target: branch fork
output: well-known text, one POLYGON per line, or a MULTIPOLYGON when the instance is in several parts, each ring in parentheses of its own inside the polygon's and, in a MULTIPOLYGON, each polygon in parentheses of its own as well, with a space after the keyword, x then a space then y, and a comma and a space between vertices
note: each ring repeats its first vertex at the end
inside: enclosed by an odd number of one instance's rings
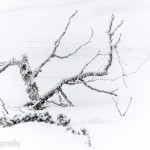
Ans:
MULTIPOLYGON (((66 54, 68 55, 60 56, 57 52, 62 40, 66 34, 68 30, 72 20, 76 15, 78 11, 75 11, 69 18, 67 23, 62 33, 54 43, 54 46, 52 51, 48 57, 38 66, 33 70, 31 68, 26 54, 23 55, 21 60, 12 59, 7 62, 1 62, 0 64, 1 68, 0 69, 0 73, 1 73, 6 70, 9 66, 12 66, 17 65, 20 69, 20 73, 24 82, 26 86, 26 91, 30 99, 32 101, 24 105, 27 106, 32 106, 33 109, 39 110, 44 108, 44 103, 55 94, 57 94, 61 103, 57 105, 64 106, 74 106, 70 100, 68 98, 63 89, 63 85, 71 85, 82 84, 87 88, 96 92, 110 95, 114 97, 118 97, 116 93, 117 89, 111 91, 103 90, 96 88, 90 85, 89 82, 94 82, 100 79, 95 79, 96 77, 101 79, 101 80, 109 74, 109 70, 111 67, 113 62, 114 54, 115 53, 117 54, 118 60, 119 63, 122 70, 122 77, 125 85, 126 85, 124 77, 126 76, 121 60, 121 58, 118 52, 118 46, 121 40, 122 35, 120 32, 118 40, 115 42, 113 38, 118 30, 123 24, 123 20, 114 28, 113 29, 113 25, 115 18, 114 14, 113 16, 112 14, 109 24, 108 31, 107 30, 108 42, 109 48, 107 54, 102 54, 100 50, 88 61, 78 73, 73 76, 63 79, 51 89, 43 94, 44 95, 39 95, 39 89, 35 81, 35 79, 42 71, 43 67, 54 58, 61 59, 66 59, 74 55, 84 47, 91 43, 94 33, 93 29, 91 29, 91 34, 87 41, 82 44, 76 48, 73 52, 66 54), (88 68, 99 56, 106 56, 108 57, 103 69, 100 71, 92 71, 90 72, 86 71, 88 68), (62 104, 62 99, 64 99, 67 104, 62 104), (92 78, 91 81, 87 79, 92 78)), ((57 102, 52 101, 52 103, 56 103, 57 102)))

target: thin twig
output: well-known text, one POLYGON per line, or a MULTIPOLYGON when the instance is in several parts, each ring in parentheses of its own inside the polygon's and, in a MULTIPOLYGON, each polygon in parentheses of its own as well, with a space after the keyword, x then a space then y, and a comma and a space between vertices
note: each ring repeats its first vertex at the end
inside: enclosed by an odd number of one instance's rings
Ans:
POLYGON ((118 26, 110 33, 113 35, 114 35, 116 31, 120 28, 121 25, 123 25, 124 20, 123 19, 120 23, 119 25, 118 23, 118 26))
POLYGON ((114 96, 118 96, 118 95, 114 93, 114 92, 118 90, 118 88, 112 91, 98 90, 100 89, 95 88, 88 84, 83 80, 82 79, 83 85, 84 85, 88 88, 95 91, 99 93, 104 93, 109 94, 114 96))
POLYGON ((118 100, 116 101, 113 97, 114 103, 115 101, 116 108, 118 112, 120 115, 121 116, 123 116, 118 106, 118 100))
POLYGON ((126 83, 125 78, 126 74, 123 66, 121 60, 121 58, 117 49, 118 48, 118 44, 119 44, 121 40, 122 35, 121 33, 118 39, 118 40, 114 46, 115 51, 118 58, 118 61, 121 68, 122 74, 123 78, 122 76, 123 82, 126 88, 128 88, 127 84, 126 83))
POLYGON ((70 99, 68 99, 66 94, 63 92, 61 88, 59 90, 61 94, 68 103, 70 106, 74 106, 71 101, 68 100, 70 99))
POLYGON ((9 114, 5 106, 5 104, 2 100, 1 98, 0 100, 2 104, 2 106, 4 110, 6 113, 7 114, 9 114))
MULTIPOLYGON (((84 72, 84 71, 91 62, 94 61, 99 54, 100 52, 86 64, 85 65, 78 74, 68 78, 62 80, 53 88, 47 92, 42 96, 41 97, 42 100, 46 100, 54 95, 55 91, 60 89, 64 85, 74 85, 83 82, 85 86, 98 92, 101 92, 112 95, 116 96, 118 95, 111 91, 106 91, 97 89, 87 84, 87 82, 85 80, 86 78, 91 77, 103 77, 107 75, 108 75, 108 69, 111 67, 113 58, 114 47, 114 43, 112 43, 112 37, 113 35, 123 23, 123 22, 118 25, 112 32, 112 28, 113 22, 116 16, 112 15, 111 20, 109 24, 108 32, 107 33, 109 41, 109 52, 107 53, 108 57, 107 64, 105 64, 104 69, 102 71, 90 72, 84 72)), ((91 37, 90 40, 93 36, 93 33, 91 37)), ((118 45, 119 42, 115 44, 118 45)))
POLYGON ((52 103, 59 106, 63 107, 67 107, 69 105, 62 103, 58 103, 54 101, 49 101, 47 102, 52 103))
POLYGON ((62 102, 62 99, 59 91, 55 91, 55 94, 58 96, 59 102, 62 102))
POLYGON ((128 104, 126 109, 125 109, 124 113, 122 113, 118 106, 118 105, 119 100, 117 99, 116 101, 113 97, 113 100, 115 103, 116 108, 118 112, 120 115, 121 116, 125 116, 128 111, 132 101, 132 97, 130 97, 130 100, 128 104))
POLYGON ((66 33, 69 26, 71 22, 71 19, 76 15, 78 11, 74 11, 76 12, 72 14, 70 18, 69 16, 69 20, 63 32, 60 36, 59 39, 56 40, 54 45, 55 45, 53 52, 54 55, 55 53, 55 52, 58 47, 59 46, 62 39, 66 33))
POLYGON ((126 114, 127 113, 132 101, 132 97, 130 97, 130 100, 126 109, 124 113, 123 114, 124 117, 126 114))
POLYGON ((76 12, 72 14, 74 15, 70 15, 72 16, 70 17, 68 22, 63 32, 55 42, 53 50, 49 57, 45 59, 45 61, 40 64, 35 70, 34 68, 33 74, 34 72, 34 77, 37 77, 40 72, 41 72, 41 68, 48 62, 51 60, 49 59, 56 57, 55 54, 56 51, 60 44, 62 39, 65 35, 69 26, 71 22, 71 19, 76 15, 78 11, 74 11, 76 12))
POLYGON ((109 28, 107 32, 108 33, 110 33, 112 29, 113 22, 115 18, 115 17, 112 13, 111 19, 109 23, 109 28))
POLYGON ((83 47, 89 44, 90 43, 92 38, 94 34, 93 29, 91 29, 91 35, 88 41, 81 45, 75 50, 71 53, 70 53, 65 56, 60 56, 56 54, 54 54, 54 57, 56 57, 60 59, 66 59, 71 56, 75 54, 83 47))
MULTIPOLYGON (((112 78, 108 79, 110 78, 104 79, 105 78, 101 79, 92 79, 91 81, 91 79, 86 81, 87 83, 91 82, 100 81, 116 81, 124 77, 124 76, 128 77, 128 76, 136 74, 144 65, 149 59, 150 55, 150 53, 144 60, 137 68, 135 71, 121 75, 117 77, 110 79, 112 78)), ((83 82, 79 82, 76 84, 80 84, 83 82)))
POLYGON ((83 47, 87 45, 91 42, 91 38, 92 40, 94 33, 92 28, 91 31, 91 35, 88 41, 81 45, 76 49, 72 52, 64 56, 59 56, 61 55, 56 54, 56 51, 60 44, 62 39, 65 35, 68 29, 71 22, 71 19, 77 14, 77 10, 69 19, 69 20, 63 32, 60 36, 56 41, 54 45, 54 48, 52 52, 48 58, 43 62, 42 63, 42 64, 35 69, 34 69, 33 73, 35 78, 36 76, 37 78, 38 74, 43 70, 41 70, 44 65, 48 62, 49 62, 51 58, 53 58, 66 59, 75 54, 83 47))
POLYGON ((81 70, 79 74, 79 77, 89 65, 100 55, 100 49, 97 54, 87 63, 85 65, 81 70))
POLYGON ((9 109, 13 110, 13 111, 20 111, 21 113, 26 113, 24 111, 22 111, 22 109, 20 107, 12 107, 16 109, 13 109, 8 105, 9 109), (17 109, 17 110, 16 110, 17 109))

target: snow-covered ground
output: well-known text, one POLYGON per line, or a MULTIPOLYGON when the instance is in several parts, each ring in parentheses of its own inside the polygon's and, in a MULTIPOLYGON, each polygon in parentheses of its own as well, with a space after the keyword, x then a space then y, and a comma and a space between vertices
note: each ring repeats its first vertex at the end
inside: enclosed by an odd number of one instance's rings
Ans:
MULTIPOLYGON (((63 30, 69 17, 75 10, 79 11, 73 20, 67 34, 61 44, 59 50, 59 54, 66 54, 70 52, 86 41, 90 35, 90 28, 94 28, 94 36, 92 43, 81 49, 79 53, 72 57, 66 60, 53 60, 44 67, 42 72, 36 80, 40 89, 41 94, 53 87, 60 79, 72 75, 77 74, 87 61, 93 57, 99 49, 105 52, 108 48, 106 32, 108 28, 108 24, 111 14, 115 14, 116 18, 116 24, 124 18, 124 24, 118 31, 123 33, 122 40, 118 49, 122 58, 126 64, 126 72, 133 72, 144 60, 150 52, 150 0, 104 0, 106 1, 98 0, 32 0, 0 0, 0 61, 5 61, 14 57, 19 59, 23 53, 27 53, 33 69, 40 64, 50 53, 53 47, 54 42, 59 36, 63 30)), ((125 117, 120 117, 111 96, 99 94, 80 85, 72 87, 64 87, 69 99, 75 104, 75 108, 69 108, 51 107, 46 110, 55 117, 60 113, 64 113, 71 118, 71 125, 75 128, 85 127, 90 132, 93 149, 98 150, 150 150, 150 91, 150 73, 149 69, 150 63, 149 59, 142 68, 135 75, 129 76, 126 80, 129 89, 125 88, 121 80, 114 82, 103 83, 99 82, 95 85, 98 87, 111 90, 119 87, 118 93, 120 101, 119 106, 122 112, 126 109, 130 96, 134 97, 128 112, 125 117)), ((88 146, 83 142, 82 138, 74 136, 67 132, 62 128, 42 123, 24 123, 8 128, 0 128, 0 142, 5 141, 11 141, 15 140, 22 143, 18 149, 22 150, 31 149, 35 149, 40 150, 44 149, 63 150, 89 150, 88 146)), ((0 75, 0 96, 6 104, 11 107, 16 106, 20 106, 29 101, 28 96, 25 92, 25 87, 17 67, 10 67, 0 75)), ((115 63, 110 72, 114 76, 121 70, 115 63)), ((100 59, 88 69, 96 69, 100 67, 100 59)), ((15 149, 15 147, 0 147, 0 149, 15 149)))

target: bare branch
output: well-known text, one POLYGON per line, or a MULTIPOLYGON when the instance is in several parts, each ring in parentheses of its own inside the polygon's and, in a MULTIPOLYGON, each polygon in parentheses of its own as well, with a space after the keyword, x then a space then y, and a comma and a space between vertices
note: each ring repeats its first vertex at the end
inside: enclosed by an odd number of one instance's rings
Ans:
POLYGON ((62 99, 59 91, 55 91, 55 94, 58 96, 59 102, 62 102, 62 99))
POLYGON ((118 106, 118 98, 117 101, 113 98, 114 101, 116 105, 116 108, 118 112, 120 115, 121 116, 123 116, 118 106))
POLYGON ((5 106, 5 104, 2 100, 1 98, 0 100, 2 104, 2 106, 4 110, 6 113, 7 114, 9 114, 5 106))
POLYGON ((119 42, 120 43, 122 35, 122 33, 120 33, 118 40, 115 44, 114 47, 116 50, 118 47, 119 42))
POLYGON ((118 91, 118 88, 113 91, 110 91, 100 90, 91 86, 84 81, 83 82, 83 83, 86 87, 99 93, 103 93, 108 94, 115 96, 116 96, 118 95, 114 93, 117 89, 118 91))
POLYGON ((134 74, 138 72, 148 60, 150 56, 150 54, 149 54, 142 63, 132 74, 134 74))
POLYGON ((68 105, 63 103, 58 103, 54 101, 49 101, 47 102, 52 103, 58 106, 65 107, 69 106, 68 105))
POLYGON ((85 65, 81 70, 79 74, 79 78, 80 76, 89 65, 100 55, 100 49, 97 54, 86 64, 85 65))
POLYGON ((64 84, 73 85, 77 84, 77 82, 83 79, 88 77, 96 75, 94 76, 103 76, 107 75, 107 73, 102 71, 103 72, 90 72, 82 73, 84 74, 80 75, 80 79, 78 74, 74 76, 72 76, 68 78, 62 80, 53 88, 47 92, 43 95, 41 97, 42 100, 46 100, 50 97, 54 95, 55 91, 58 90, 59 92, 59 88, 61 88, 64 84))
POLYGON ((63 37, 66 33, 69 26, 71 22, 71 19, 76 15, 78 11, 75 11, 75 13, 73 13, 69 19, 69 20, 63 32, 59 38, 59 39, 55 41, 55 46, 53 52, 54 55, 56 51, 56 50, 60 44, 61 41, 63 37))
POLYGON ((55 42, 53 51, 52 52, 48 58, 33 71, 34 75, 34 77, 37 77, 40 72, 41 72, 41 68, 48 62, 51 60, 49 59, 56 57, 55 54, 56 51, 60 44, 62 39, 65 35, 69 26, 71 22, 71 19, 76 15, 78 11, 74 11, 76 12, 72 14, 74 15, 70 15, 72 16, 70 17, 68 22, 63 32, 60 36, 55 42))
POLYGON ((64 56, 60 56, 56 54, 54 54, 54 57, 56 57, 60 59, 65 59, 75 54, 83 47, 89 44, 90 43, 92 38, 94 34, 93 29, 91 29, 91 35, 88 41, 81 45, 73 52, 68 54, 69 55, 64 56))
POLYGON ((19 60, 18 62, 17 60, 13 58, 14 59, 9 60, 11 61, 6 62, 2 62, 0 65, 1 66, 2 66, 0 69, 0 73, 1 73, 6 70, 9 66, 18 65, 19 64, 19 60))
MULTIPOLYGON (((114 48, 115 48, 113 43, 113 39, 112 38, 115 33, 120 27, 123 23, 123 20, 112 32, 112 27, 115 17, 113 14, 111 17, 111 20, 109 24, 109 28, 107 33, 109 41, 109 57, 108 62, 104 69, 106 72, 107 72, 112 63, 113 55, 114 48)), ((115 45, 117 46, 120 41, 121 37, 121 35, 118 41, 115 45)))
MULTIPOLYGON (((105 54, 101 54, 99 49, 98 55, 97 53, 95 56, 88 62, 90 63, 87 63, 81 71, 83 74, 83 72, 87 67, 89 65, 100 55, 103 56, 108 56, 109 54, 110 53, 105 54), (82 72, 82 70, 83 70, 83 71, 82 72)), ((92 79, 93 81, 95 77, 97 72, 99 72, 99 71, 102 67, 102 66, 98 68, 94 75, 93 75, 91 80, 89 81, 92 82, 92 79)), ((78 83, 80 83, 79 81, 78 83)), ((79 73, 79 75, 80 75, 80 74, 79 73)), ((82 83, 82 82, 81 81, 81 83, 82 83)))
POLYGON ((88 83, 89 82, 102 81, 116 81, 123 78, 124 76, 128 77, 128 76, 136 74, 144 65, 149 59, 150 55, 150 53, 139 66, 140 67, 136 67, 138 68, 134 71, 130 73, 123 74, 115 78, 110 79, 112 78, 108 79, 110 78, 104 79, 105 78, 101 79, 94 79, 86 81, 88 83))
POLYGON ((62 90, 61 87, 59 90, 61 94, 70 106, 74 106, 71 101, 69 101, 66 95, 62 90))
POLYGON ((115 51, 118 58, 118 61, 121 68, 122 74, 122 76, 123 82, 126 88, 128 88, 127 84, 126 83, 125 78, 126 74, 123 66, 121 60, 121 58, 117 49, 118 47, 118 45, 121 40, 122 35, 121 33, 118 39, 118 40, 114 46, 115 51))
POLYGON ((34 77, 37 77, 40 72, 41 72, 41 68, 48 62, 49 62, 51 58, 56 58, 54 57, 61 59, 66 59, 71 56, 75 54, 83 47, 89 44, 90 43, 92 38, 94 34, 93 29, 91 29, 91 35, 88 41, 81 45, 74 51, 73 52, 68 54, 65 56, 60 56, 56 54, 56 51, 60 44, 62 39, 65 35, 69 26, 71 22, 71 19, 76 15, 77 11, 69 18, 69 20, 63 32, 59 38, 58 41, 57 39, 54 45, 54 48, 52 52, 48 58, 39 66, 33 71, 34 77))
MULTIPOLYGON (((116 16, 112 15, 111 18, 109 25, 109 27, 107 33, 108 38, 109 42, 109 53, 108 57, 109 55, 108 62, 105 66, 104 70, 107 72, 110 67, 112 63, 113 57, 113 52, 115 48, 113 43, 113 39, 112 38, 115 33, 118 29, 123 23, 123 20, 112 32, 112 28, 115 17, 116 16)), ((120 35, 119 41, 115 44, 116 46, 117 48, 117 46, 120 41, 121 36, 120 35)))
POLYGON ((16 107, 10 108, 12 107, 8 106, 9 108, 10 109, 14 111, 19 111, 22 113, 26 113, 23 111, 22 110, 20 107, 16 107), (13 110, 13 108, 14 108, 14 109, 13 110), (16 109, 17 109, 18 110, 16 110, 16 109))
POLYGON ((122 113, 118 106, 118 102, 119 100, 118 99, 116 100, 113 98, 114 103, 115 101, 116 108, 118 112, 120 115, 121 116, 125 116, 126 114, 127 113, 132 101, 132 97, 130 97, 130 100, 127 106, 127 108, 126 108, 124 113, 122 113))
POLYGON ((109 23, 109 28, 107 32, 108 33, 110 33, 112 29, 113 22, 115 18, 115 17, 112 13, 111 19, 109 23))
POLYGON ((121 25, 123 25, 124 20, 123 19, 120 23, 119 25, 118 23, 118 26, 110 33, 113 35, 114 35, 116 31, 120 28, 121 25))
MULTIPOLYGON (((79 74, 76 75, 62 80, 53 88, 49 91, 47 92, 42 96, 41 97, 42 100, 46 100, 50 97, 54 95, 55 91, 62 87, 64 84, 73 85, 80 83, 86 78, 89 77, 99 77, 106 76, 108 74, 108 70, 112 64, 113 57, 114 45, 112 42, 112 27, 114 19, 115 18, 114 15, 112 15, 111 20, 109 26, 108 32, 107 33, 109 41, 109 51, 107 55, 108 55, 108 61, 106 65, 104 67, 103 71, 99 72, 98 71, 96 72, 84 72, 85 68, 93 61, 95 60, 98 55, 100 55, 100 52, 98 52, 98 54, 91 59, 82 69, 79 73, 79 74)), ((115 95, 115 94, 108 91, 103 91, 103 93, 105 93, 115 95)), ((115 30, 116 30, 123 24, 121 24, 117 26, 115 30)), ((101 91, 102 93, 102 91, 97 89, 97 91, 101 91)), ((119 41, 118 43, 115 44, 118 45, 119 41)), ((93 36, 92 34, 91 38, 93 36)), ((89 86, 88 84, 87 86, 89 86)), ((93 89, 94 91, 94 88, 93 89)))
POLYGON ((130 97, 130 100, 126 109, 124 113, 123 114, 124 117, 126 114, 127 113, 132 101, 132 97, 130 97))

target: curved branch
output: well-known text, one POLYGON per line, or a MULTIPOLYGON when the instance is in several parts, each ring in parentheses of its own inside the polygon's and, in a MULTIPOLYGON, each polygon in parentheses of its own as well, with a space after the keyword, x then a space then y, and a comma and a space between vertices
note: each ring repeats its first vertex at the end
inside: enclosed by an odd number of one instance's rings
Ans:
POLYGON ((99 93, 103 93, 115 96, 119 96, 113 92, 117 91, 115 90, 119 90, 117 89, 112 91, 98 90, 100 89, 95 88, 88 84, 83 80, 83 85, 84 85, 88 88, 99 93))

